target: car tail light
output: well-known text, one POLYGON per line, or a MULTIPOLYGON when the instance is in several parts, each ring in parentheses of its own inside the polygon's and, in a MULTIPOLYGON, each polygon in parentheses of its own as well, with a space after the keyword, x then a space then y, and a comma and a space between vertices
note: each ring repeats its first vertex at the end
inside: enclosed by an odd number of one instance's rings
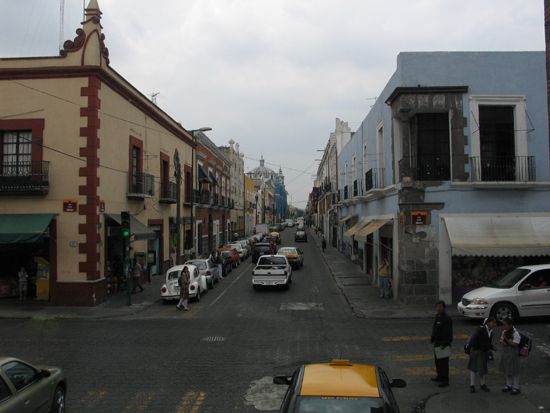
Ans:
POLYGON ((191 285, 190 288, 191 291, 194 291, 196 287, 194 286, 196 285, 191 285))
POLYGON ((164 285, 161 289, 162 294, 163 293, 166 293, 167 291, 167 289, 164 285))

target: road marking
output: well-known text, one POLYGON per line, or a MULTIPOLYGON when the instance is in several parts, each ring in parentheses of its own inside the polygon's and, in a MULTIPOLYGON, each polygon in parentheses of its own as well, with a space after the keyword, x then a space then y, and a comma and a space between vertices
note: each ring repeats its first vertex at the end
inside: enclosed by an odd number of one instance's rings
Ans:
MULTIPOLYGON (((405 362, 432 361, 434 358, 433 354, 417 354, 415 355, 399 355, 394 358, 398 361, 405 362)), ((457 354, 452 354, 450 359, 457 360, 464 360, 469 358, 468 354, 459 353, 457 354)))
POLYGON ((232 282, 223 292, 210 303, 210 306, 212 306, 216 304, 234 284, 245 274, 247 273, 252 266, 252 264, 249 264, 243 272, 234 280, 232 282))
POLYGON ((178 404, 176 408, 176 413, 199 413, 200 409, 206 398, 206 393, 202 392, 190 391, 186 392, 178 404))
MULTIPOLYGON (((435 367, 411 367, 409 368, 402 368, 401 371, 404 376, 433 376, 435 373, 435 367)), ((468 369, 459 369, 450 365, 449 370, 449 375, 465 375, 468 369)))
POLYGON ((201 339, 201 341, 210 342, 222 342, 226 340, 226 338, 221 336, 208 336, 210 337, 205 337, 201 339))
POLYGON ((149 411, 149 406, 153 400, 154 394, 152 393, 139 393, 134 396, 132 401, 125 407, 124 412, 133 413, 144 413, 149 411))
POLYGON ((83 404, 88 407, 90 407, 90 408, 94 406, 99 402, 105 399, 108 393, 109 392, 105 389, 99 389, 95 390, 92 390, 88 391, 84 397, 82 399, 83 404))
POLYGON ((324 311, 323 303, 309 302, 297 302, 295 303, 284 303, 280 305, 280 310, 285 311, 285 310, 292 311, 307 311, 311 310, 316 311, 324 311))
MULTIPOLYGON (((388 336, 382 338, 382 341, 387 342, 397 342, 418 341, 424 341, 428 340, 428 341, 432 338, 429 336, 388 336)), ((469 338, 469 334, 457 334, 459 335, 454 335, 454 339, 457 340, 465 340, 469 338)))

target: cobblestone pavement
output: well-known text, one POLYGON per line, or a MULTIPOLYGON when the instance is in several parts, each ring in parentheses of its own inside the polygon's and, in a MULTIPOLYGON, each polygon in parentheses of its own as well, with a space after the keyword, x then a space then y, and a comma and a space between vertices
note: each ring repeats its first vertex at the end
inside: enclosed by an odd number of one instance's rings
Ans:
MULTIPOLYGON (((423 400, 448 395, 456 403, 457 394, 467 393, 466 359, 458 350, 451 361, 451 387, 442 393, 429 382, 433 364, 428 338, 431 327, 431 319, 366 319, 355 316, 339 288, 335 284, 315 244, 311 241, 300 245, 305 252, 305 267, 293 273, 293 283, 289 290, 254 291, 250 284, 251 262, 245 263, 223 280, 198 303, 193 303, 190 312, 177 312, 173 306, 158 302, 141 312, 122 319, 104 319, 0 320, 0 354, 16 356, 34 363, 62 366, 69 379, 68 408, 69 412, 154 412, 205 413, 277 411, 284 389, 271 384, 271 376, 290 372, 301 363, 343 358, 378 364, 385 368, 389 375, 406 379, 409 387, 395 391, 403 412, 413 411, 423 400)), ((532 391, 550 383, 550 357, 543 352, 548 343, 548 320, 533 320, 522 326, 540 338, 532 355, 524 361, 524 392, 515 411, 527 411, 537 404, 532 391)), ((455 319, 456 348, 460 348, 474 324, 463 319, 455 319)), ((492 364, 489 385, 500 386, 501 378, 492 364)), ((283 240, 290 241, 292 232, 286 229, 283 240)))

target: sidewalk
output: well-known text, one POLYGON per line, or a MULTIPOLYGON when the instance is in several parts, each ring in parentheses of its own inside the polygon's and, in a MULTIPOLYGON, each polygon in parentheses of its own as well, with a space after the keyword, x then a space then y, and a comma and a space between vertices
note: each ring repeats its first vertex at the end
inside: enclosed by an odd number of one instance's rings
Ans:
POLYGON ((160 288, 164 282, 164 277, 160 276, 152 276, 150 285, 148 282, 143 283, 144 291, 136 293, 131 296, 132 303, 131 307, 126 305, 127 296, 125 291, 116 294, 111 297, 105 302, 94 307, 83 307, 55 306, 45 303, 35 301, 31 301, 20 304, 16 299, 0 300, 0 318, 45 320, 54 319, 104 319, 131 316, 139 313, 147 309, 160 299, 160 288))
MULTIPOLYGON (((371 281, 361 269, 335 248, 327 245, 325 252, 321 254, 337 285, 342 292, 355 314, 359 317, 372 319, 403 318, 433 318, 435 314, 435 306, 425 306, 405 305, 396 300, 379 298, 379 291, 377 286, 373 286, 371 281)), ((321 239, 311 229, 309 236, 321 250, 321 239)), ((456 308, 449 306, 446 310, 451 317, 458 316, 456 308)))

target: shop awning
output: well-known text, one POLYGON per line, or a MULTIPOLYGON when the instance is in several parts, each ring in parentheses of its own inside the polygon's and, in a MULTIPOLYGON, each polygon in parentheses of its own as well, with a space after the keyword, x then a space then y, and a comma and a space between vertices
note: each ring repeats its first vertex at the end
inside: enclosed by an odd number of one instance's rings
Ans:
POLYGON ((210 181, 204 169, 201 165, 198 165, 198 172, 199 180, 202 181, 210 181))
POLYGON ((218 185, 218 182, 215 176, 212 172, 209 172, 209 176, 211 181, 212 181, 214 185, 218 185))
POLYGON ((360 242, 366 242, 367 236, 379 229, 386 224, 392 220, 390 219, 374 219, 356 233, 355 239, 360 242))
POLYGON ((344 233, 344 238, 350 238, 355 235, 361 229, 366 225, 367 225, 370 220, 368 219, 362 219, 344 233))
POLYGON ((56 214, 0 214, 0 244, 31 243, 38 241, 47 230, 50 223, 56 214))
POLYGON ((479 216, 444 217, 445 222, 451 245, 452 255, 459 256, 494 256, 498 257, 511 256, 529 256, 550 255, 550 215, 545 216, 481 215, 479 216))
POLYGON ((352 218, 352 215, 349 215, 344 217, 340 219, 339 218, 339 223, 342 224, 346 222, 352 218))
MULTIPOLYGON (((152 240, 157 238, 157 233, 146 226, 138 220, 138 219, 131 215, 130 217, 131 233, 135 238, 137 240, 152 240)), ((105 213, 104 216, 113 220, 120 225, 121 223, 121 219, 120 214, 113 214, 105 213)))

